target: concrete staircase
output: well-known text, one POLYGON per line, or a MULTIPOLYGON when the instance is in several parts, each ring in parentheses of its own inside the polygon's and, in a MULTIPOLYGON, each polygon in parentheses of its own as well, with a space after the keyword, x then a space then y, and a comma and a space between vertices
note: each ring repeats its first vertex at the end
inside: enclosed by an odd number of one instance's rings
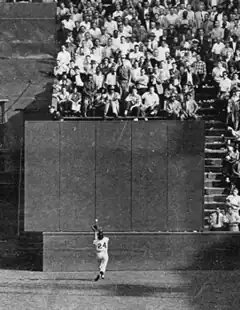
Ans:
POLYGON ((208 224, 207 220, 210 214, 218 207, 224 210, 226 197, 230 193, 223 179, 222 170, 222 159, 226 153, 226 145, 224 139, 224 135, 226 131, 225 124, 219 121, 206 121, 205 150, 205 189, 204 206, 205 222, 204 228, 208 230, 208 224))

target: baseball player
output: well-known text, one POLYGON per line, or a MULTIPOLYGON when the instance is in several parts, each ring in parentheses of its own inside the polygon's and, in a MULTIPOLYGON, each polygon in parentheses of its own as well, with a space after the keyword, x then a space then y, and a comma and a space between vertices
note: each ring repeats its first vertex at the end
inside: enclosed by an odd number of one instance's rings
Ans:
POLYGON ((95 222, 96 223, 92 228, 94 232, 94 236, 95 236, 93 243, 94 244, 96 248, 96 252, 97 260, 99 264, 99 273, 95 279, 95 281, 98 281, 100 279, 104 279, 105 273, 109 258, 108 253, 108 245, 109 239, 108 237, 104 237, 103 230, 97 226, 97 219, 95 222))

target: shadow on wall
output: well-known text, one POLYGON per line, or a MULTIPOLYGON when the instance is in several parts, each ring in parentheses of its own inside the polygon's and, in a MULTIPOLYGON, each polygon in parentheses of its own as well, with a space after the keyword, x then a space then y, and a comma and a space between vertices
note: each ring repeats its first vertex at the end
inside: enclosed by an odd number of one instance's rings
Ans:
POLYGON ((18 161, 13 164, 13 169, 17 172, 9 172, 15 180, 16 197, 15 201, 11 206, 11 208, 6 208, 7 204, 5 203, 4 215, 8 220, 8 225, 4 226, 4 234, 1 239, 4 239, 4 243, 0 244, 0 262, 0 268, 4 269, 25 270, 42 270, 42 237, 41 233, 24 233, 24 185, 21 183, 21 193, 19 198, 19 179, 20 150, 23 145, 24 131, 24 120, 48 120, 48 106, 51 101, 52 86, 52 82, 50 81, 43 86, 43 91, 35 95, 33 100, 25 104, 23 95, 20 102, 24 102, 25 112, 21 112, 17 111, 13 116, 9 118, 4 130, 5 135, 4 142, 4 147, 9 149, 12 153, 17 154, 18 161), (18 200, 20 200, 20 226, 21 236, 16 238, 16 233, 18 229, 18 200), (11 239, 8 238, 12 235, 11 239))
POLYGON ((48 114, 48 106, 51 102, 52 86, 52 82, 47 82, 43 87, 43 92, 34 95, 34 99, 29 102, 29 98, 24 99, 24 95, 19 101, 23 104, 24 108, 20 110, 17 109, 16 113, 8 119, 8 122, 5 127, 5 147, 10 149, 15 152, 20 151, 22 142, 24 137, 24 120, 49 120, 50 118, 48 114))

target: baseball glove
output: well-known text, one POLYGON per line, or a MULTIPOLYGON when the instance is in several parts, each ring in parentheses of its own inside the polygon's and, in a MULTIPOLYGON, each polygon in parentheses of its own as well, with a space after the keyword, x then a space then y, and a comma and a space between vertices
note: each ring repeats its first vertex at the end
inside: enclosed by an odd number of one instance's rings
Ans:
POLYGON ((93 232, 97 232, 99 230, 97 225, 95 224, 96 225, 92 225, 91 227, 93 231, 93 232))

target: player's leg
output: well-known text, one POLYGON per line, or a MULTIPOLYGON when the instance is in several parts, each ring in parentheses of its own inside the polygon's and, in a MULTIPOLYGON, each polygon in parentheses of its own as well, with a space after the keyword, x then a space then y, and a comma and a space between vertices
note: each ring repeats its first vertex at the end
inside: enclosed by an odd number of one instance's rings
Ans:
MULTIPOLYGON (((98 281, 101 277, 101 274, 99 273, 94 280, 94 281, 98 281)), ((102 259, 101 261, 101 259, 97 257, 97 261, 99 265, 99 270, 100 268, 102 259)))
POLYGON ((100 264, 100 268, 99 266, 100 271, 100 275, 102 279, 104 279, 107 266, 109 258, 107 254, 106 256, 104 256, 100 264))

